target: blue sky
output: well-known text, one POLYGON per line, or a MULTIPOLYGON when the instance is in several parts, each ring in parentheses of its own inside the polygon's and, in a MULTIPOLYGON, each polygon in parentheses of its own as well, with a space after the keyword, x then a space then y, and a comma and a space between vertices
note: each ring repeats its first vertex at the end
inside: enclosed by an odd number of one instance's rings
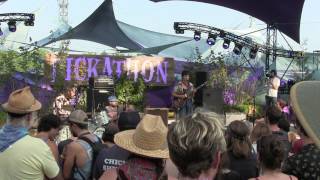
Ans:
MULTIPOLYGON (((209 4, 183 1, 175 1, 159 3, 154 3, 148 0, 113 0, 116 18, 121 21, 143 28, 163 33, 174 34, 173 26, 173 22, 178 21, 183 21, 192 22, 209 25, 220 28, 227 29, 246 29, 249 25, 249 16, 245 14, 229 9, 209 4)), ((35 26, 31 28, 29 34, 34 40, 38 40, 48 35, 50 31, 58 27, 58 5, 57 0, 10 0, 0 6, 0 13, 15 12, 36 12, 40 15, 36 17, 35 26)), ((320 4, 320 0, 306 0, 302 15, 301 26, 301 42, 307 42, 304 46, 309 51, 320 50, 320 39, 319 35, 320 29, 320 15, 319 10, 320 4)), ((101 4, 103 0, 69 0, 69 22, 71 26, 75 26, 81 22, 87 17, 101 4)), ((257 20, 255 21, 257 28, 264 28, 265 24, 257 20)), ((71 44, 80 46, 81 41, 73 41, 71 44)), ((1 28, 7 28, 2 24, 1 28)), ((292 40, 290 43, 294 44, 292 40)))

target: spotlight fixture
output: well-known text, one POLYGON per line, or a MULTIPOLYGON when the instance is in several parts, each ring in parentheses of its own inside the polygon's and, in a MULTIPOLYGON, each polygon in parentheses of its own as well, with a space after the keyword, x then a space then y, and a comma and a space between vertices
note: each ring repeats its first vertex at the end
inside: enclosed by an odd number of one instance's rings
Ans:
POLYGON ((255 59, 258 51, 258 47, 255 47, 251 49, 249 55, 249 56, 251 59, 255 59))
POLYGON ((230 41, 231 42, 229 39, 225 39, 223 44, 223 48, 226 49, 228 49, 230 45, 230 41))
POLYGON ((10 32, 15 32, 16 30, 16 22, 14 21, 9 21, 8 24, 8 28, 10 32))
POLYGON ((211 46, 215 44, 216 42, 217 34, 215 34, 209 33, 208 35, 207 44, 211 46))
POLYGON ((27 20, 24 22, 25 26, 34 26, 34 20, 32 19, 28 20, 27 20))
POLYGON ((184 34, 184 30, 179 27, 179 23, 175 22, 174 25, 174 29, 177 35, 178 34, 184 34))
POLYGON ((225 38, 226 37, 226 33, 224 31, 220 31, 219 37, 220 35, 221 38, 225 38))
POLYGON ((233 51, 236 55, 240 55, 241 52, 243 47, 241 44, 237 43, 236 43, 234 48, 233 51))
POLYGON ((201 32, 197 31, 195 31, 194 34, 194 39, 195 41, 199 41, 201 38, 201 32))
POLYGON ((184 30, 178 29, 175 30, 176 34, 184 34, 184 30))

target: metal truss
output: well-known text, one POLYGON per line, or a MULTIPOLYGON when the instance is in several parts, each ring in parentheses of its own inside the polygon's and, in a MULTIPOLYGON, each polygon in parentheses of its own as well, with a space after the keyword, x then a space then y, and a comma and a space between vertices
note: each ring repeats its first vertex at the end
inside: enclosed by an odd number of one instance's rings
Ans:
MULTIPOLYGON (((239 44, 248 48, 255 49, 267 55, 272 55, 273 62, 277 58, 275 57, 298 58, 303 57, 304 53, 300 51, 294 51, 290 50, 280 49, 275 46, 271 46, 271 33, 268 37, 270 38, 267 42, 270 42, 265 45, 254 42, 252 39, 244 37, 244 35, 240 36, 212 26, 204 25, 195 23, 183 22, 175 22, 174 24, 174 28, 177 34, 183 34, 185 30, 192 31, 196 31, 202 33, 210 33, 225 40, 229 40, 235 43, 235 44, 239 44)), ((273 33, 274 37, 272 38, 273 44, 276 44, 276 34, 274 34, 276 30, 274 27, 268 27, 269 31, 267 32, 272 33, 273 33), (270 31, 273 30, 273 32, 270 31)), ((244 34, 247 35, 249 34, 244 34)))
POLYGON ((32 22, 36 19, 35 18, 34 14, 26 13, 3 13, 5 14, 0 14, 0 22, 17 21, 28 21, 32 22))

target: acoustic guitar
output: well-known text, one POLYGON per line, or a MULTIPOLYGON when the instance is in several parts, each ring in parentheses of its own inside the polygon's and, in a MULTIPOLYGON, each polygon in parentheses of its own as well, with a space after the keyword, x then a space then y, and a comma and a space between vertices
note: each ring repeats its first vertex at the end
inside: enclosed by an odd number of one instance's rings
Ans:
POLYGON ((194 88, 190 88, 186 90, 187 91, 183 93, 185 94, 179 94, 181 95, 185 95, 185 98, 180 98, 174 97, 173 101, 173 105, 172 103, 174 109, 178 110, 185 105, 185 103, 189 100, 193 98, 194 94, 193 90, 194 92, 195 90, 195 92, 207 85, 208 81, 205 82, 197 87, 193 89, 194 88))

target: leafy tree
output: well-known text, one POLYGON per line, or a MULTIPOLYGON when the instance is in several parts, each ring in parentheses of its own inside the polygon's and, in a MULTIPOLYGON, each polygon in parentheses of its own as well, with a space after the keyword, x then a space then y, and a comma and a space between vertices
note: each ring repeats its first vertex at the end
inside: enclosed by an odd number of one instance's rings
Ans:
POLYGON ((141 108, 143 107, 143 103, 145 92, 146 87, 143 79, 141 76, 138 78, 136 82, 128 78, 126 73, 123 73, 120 77, 116 82, 115 91, 120 103, 126 104, 132 104, 136 106, 137 108, 141 108))

